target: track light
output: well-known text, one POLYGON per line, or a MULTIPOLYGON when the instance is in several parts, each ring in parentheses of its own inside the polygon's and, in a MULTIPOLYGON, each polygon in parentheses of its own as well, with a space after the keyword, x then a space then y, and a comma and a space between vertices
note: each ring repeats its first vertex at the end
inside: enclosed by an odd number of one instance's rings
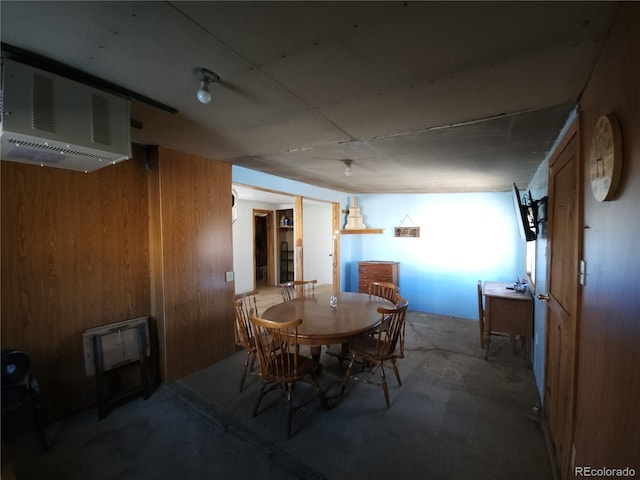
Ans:
POLYGON ((200 87, 197 93, 197 97, 200 102, 204 104, 210 103, 211 99, 211 94, 209 91, 208 87, 210 83, 215 83, 220 81, 220 77, 213 72, 207 69, 199 67, 194 70, 194 74, 200 79, 200 87))
POLYGON ((353 162, 349 159, 342 160, 345 165, 345 176, 350 176, 351 174, 351 167, 353 162))

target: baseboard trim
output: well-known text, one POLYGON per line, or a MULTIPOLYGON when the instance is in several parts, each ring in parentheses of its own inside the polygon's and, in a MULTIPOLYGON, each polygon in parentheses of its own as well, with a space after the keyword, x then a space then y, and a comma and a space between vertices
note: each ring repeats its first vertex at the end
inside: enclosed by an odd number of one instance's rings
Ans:
POLYGON ((553 443, 547 421, 546 416, 542 415, 542 420, 541 424, 543 433, 550 467, 552 475, 552 480, 561 480, 558 465, 558 460, 553 443))

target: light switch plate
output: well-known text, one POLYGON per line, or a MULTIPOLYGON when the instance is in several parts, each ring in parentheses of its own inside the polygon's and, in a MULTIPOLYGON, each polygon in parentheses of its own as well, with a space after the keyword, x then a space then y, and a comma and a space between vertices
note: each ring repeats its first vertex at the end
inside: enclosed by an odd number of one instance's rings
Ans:
POLYGON ((226 272, 225 275, 226 282, 230 282, 234 281, 234 272, 232 271, 228 271, 230 272, 226 272))

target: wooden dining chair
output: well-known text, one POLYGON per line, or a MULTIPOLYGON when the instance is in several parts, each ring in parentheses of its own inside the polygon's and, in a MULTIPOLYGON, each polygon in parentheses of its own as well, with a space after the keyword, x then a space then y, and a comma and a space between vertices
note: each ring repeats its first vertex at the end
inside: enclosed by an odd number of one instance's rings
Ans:
POLYGON ((263 397, 269 392, 275 389, 280 389, 286 394, 287 402, 286 431, 289 439, 291 436, 291 428, 292 414, 317 396, 324 407, 325 401, 315 373, 317 366, 313 359, 299 354, 298 335, 297 327, 302 323, 302 319, 297 319, 285 322, 276 322, 251 315, 250 320, 253 328, 257 354, 260 370, 261 391, 253 412, 253 417, 257 415, 263 397), (315 395, 302 404, 295 406, 293 400, 293 390, 296 383, 303 381, 309 383, 315 388, 315 395), (277 350, 273 346, 278 346, 277 350))
POLYGON ((301 280, 291 281, 280 284, 282 293, 283 301, 287 302, 298 298, 315 296, 315 286, 317 283, 317 278, 312 280, 301 280))
POLYGON ((386 327, 380 330, 379 334, 374 336, 361 336, 354 339, 350 345, 351 361, 343 380, 341 388, 341 394, 343 393, 349 380, 355 361, 359 356, 362 360, 364 365, 370 365, 370 375, 364 382, 375 383, 383 389, 387 409, 390 406, 388 388, 386 380, 385 368, 390 363, 396 377, 398 385, 402 385, 400 376, 397 366, 397 358, 404 358, 404 343, 405 321, 408 304, 405 299, 400 299, 400 305, 395 308, 385 308, 381 307, 377 309, 381 319, 381 323, 385 323, 386 327), (380 371, 380 383, 372 381, 376 370, 380 371))
MULTIPOLYGON (((399 292, 399 287, 393 283, 389 282, 370 282, 368 289, 369 297, 373 296, 385 299, 391 302, 395 305, 398 306, 401 299, 405 302, 407 301, 402 298, 399 292)), ((387 322, 383 321, 375 333, 376 334, 386 327, 387 322)))
MULTIPOLYGON (((403 320, 401 333, 398 340, 397 349, 397 354, 396 358, 404 358, 405 338, 405 334, 406 322, 403 320)), ((403 308, 408 309, 408 301, 399 294, 396 297, 396 308, 403 308)))
POLYGON ((399 287, 391 282, 370 282, 368 288, 368 292, 369 296, 375 296, 386 299, 396 304, 397 302, 397 297, 399 294, 399 287))
POLYGON ((245 381, 247 375, 253 372, 256 356, 256 346, 252 326, 250 320, 251 315, 259 315, 257 306, 256 297, 258 289, 247 292, 234 295, 235 322, 236 328, 236 344, 242 345, 247 355, 245 360, 243 373, 241 378, 239 391, 242 391, 245 381))

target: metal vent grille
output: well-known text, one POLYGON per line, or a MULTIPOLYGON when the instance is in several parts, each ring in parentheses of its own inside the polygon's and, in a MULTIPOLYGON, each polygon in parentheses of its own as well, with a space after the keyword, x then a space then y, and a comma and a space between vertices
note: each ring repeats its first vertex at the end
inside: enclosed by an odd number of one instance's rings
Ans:
POLYGON ((56 125, 54 109, 53 92, 53 79, 38 74, 34 74, 32 88, 32 116, 31 121, 33 129, 41 130, 56 133, 56 125))
POLYGON ((42 166, 48 166, 84 172, 92 172, 131 157, 130 126, 130 101, 126 99, 72 80, 7 59, 3 58, 2 85, 0 92, 4 101, 0 108, 13 114, 0 117, 0 155, 2 159, 42 166))
POLYGON ((109 112, 109 104, 108 99, 95 93, 92 93, 91 98, 91 141, 94 143, 98 143, 106 145, 111 145, 111 136, 109 112))
MULTIPOLYGON (((36 154, 30 149, 36 149, 39 151, 45 151, 60 154, 60 160, 45 160, 44 163, 56 163, 65 159, 65 155, 71 155, 103 161, 115 162, 122 159, 122 155, 112 154, 99 154, 85 151, 80 149, 76 149, 71 146, 64 148, 45 143, 31 142, 9 137, 5 142, 15 145, 11 153, 13 157, 28 159, 34 159, 36 154)), ((44 157, 38 156, 38 161, 44 157)))

